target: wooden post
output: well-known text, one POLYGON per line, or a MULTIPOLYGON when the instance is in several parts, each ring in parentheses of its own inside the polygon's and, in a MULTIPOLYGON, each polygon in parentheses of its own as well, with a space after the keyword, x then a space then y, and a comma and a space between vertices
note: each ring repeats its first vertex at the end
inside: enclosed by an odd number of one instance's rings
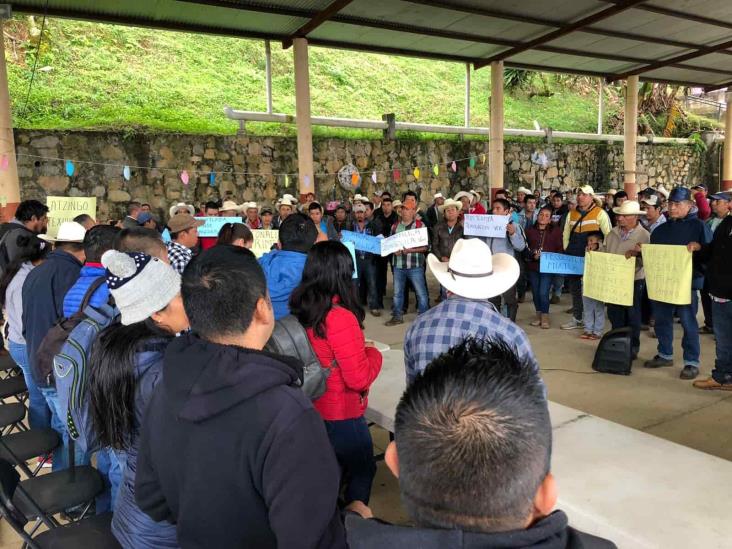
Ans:
POLYGON ((725 125, 725 139, 723 145, 723 164, 721 188, 722 191, 732 191, 732 92, 728 91, 725 96, 726 102, 725 125))
POLYGON ((272 84, 271 61, 271 46, 269 40, 265 40, 265 61, 266 83, 266 111, 269 115, 273 112, 272 91, 272 84))
POLYGON ((293 38, 295 78, 296 106, 296 117, 298 153, 299 189, 302 200, 307 193, 315 193, 315 188, 313 164, 313 151, 311 119, 309 79, 308 41, 304 38, 293 38))
POLYGON ((471 94, 471 64, 466 62, 465 94, 464 117, 464 125, 466 128, 470 126, 471 94))
POLYGON ((16 156, 8 84, 3 37, 3 20, 0 18, 0 160, 4 155, 7 159, 7 169, 0 169, 0 221, 5 222, 9 221, 13 218, 20 200, 20 191, 16 160, 16 156))
POLYGON ((491 82, 490 115, 489 156, 489 177, 491 196, 491 202, 497 190, 503 188, 504 156, 503 132, 504 126, 504 101, 503 86, 504 66, 502 61, 491 62, 491 82))
POLYGON ((632 75, 627 78, 626 85, 626 89, 624 119, 624 190, 628 194, 628 200, 636 200, 638 190, 636 182, 637 116, 638 94, 638 75, 632 75))
POLYGON ((603 133, 604 111, 604 81, 601 77, 599 80, 598 95, 598 109, 597 130, 597 134, 600 135, 603 133))

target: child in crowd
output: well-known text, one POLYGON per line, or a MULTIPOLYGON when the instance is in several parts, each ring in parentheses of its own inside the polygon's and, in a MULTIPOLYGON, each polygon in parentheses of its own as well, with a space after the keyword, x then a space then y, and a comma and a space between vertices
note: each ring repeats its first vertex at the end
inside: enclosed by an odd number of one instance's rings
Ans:
MULTIPOLYGON (((600 339, 604 330, 605 320, 605 303, 583 295, 584 325, 584 331, 580 338, 591 340, 596 340, 600 339)), ((603 235, 600 231, 589 234, 587 240, 586 251, 598 251, 603 241, 603 235)))

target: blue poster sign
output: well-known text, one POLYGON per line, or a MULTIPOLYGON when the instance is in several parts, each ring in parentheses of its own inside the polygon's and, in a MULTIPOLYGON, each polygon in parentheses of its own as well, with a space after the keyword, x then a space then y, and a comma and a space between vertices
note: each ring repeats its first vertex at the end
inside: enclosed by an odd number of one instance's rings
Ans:
POLYGON ((540 273, 562 274, 575 275, 583 275, 584 271, 584 257, 548 252, 541 252, 540 257, 540 273))
POLYGON ((359 251, 372 253, 377 255, 381 255, 381 244, 382 238, 377 237, 352 231, 343 230, 341 233, 341 238, 343 242, 353 242, 355 249, 359 251))

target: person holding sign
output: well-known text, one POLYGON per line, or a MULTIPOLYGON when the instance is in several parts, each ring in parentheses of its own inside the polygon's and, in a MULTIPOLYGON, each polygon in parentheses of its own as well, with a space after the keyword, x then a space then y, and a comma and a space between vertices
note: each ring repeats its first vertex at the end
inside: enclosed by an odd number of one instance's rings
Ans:
POLYGON ((561 230, 551 223, 552 207, 545 206, 540 209, 535 223, 526 230, 527 247, 526 260, 526 271, 531 285, 533 300, 536 312, 536 319, 529 324, 547 329, 551 326, 549 322, 550 290, 552 281, 556 274, 540 272, 540 260, 542 252, 559 253, 563 252, 561 230))
MULTIPOLYGON (((417 296, 418 314, 424 314, 429 308, 429 299, 427 291, 425 275, 425 254, 428 250, 428 246, 422 246, 417 248, 405 249, 397 251, 393 254, 393 267, 394 293, 392 317, 385 325, 392 326, 403 324, 403 314, 404 296, 406 291, 407 281, 411 281, 417 296)), ((402 206, 401 221, 392 227, 391 235, 406 231, 421 228, 425 226, 419 219, 415 219, 416 213, 416 204, 410 201, 402 206)))
MULTIPOLYGON (((648 368, 673 367, 673 322, 674 312, 679 317, 684 333, 682 341, 684 367, 680 375, 681 379, 690 380, 698 377, 700 352, 699 331, 696 317, 698 308, 697 293, 703 286, 704 277, 699 264, 694 262, 692 277, 691 304, 681 305, 652 300, 655 323, 655 330, 658 340, 658 351, 656 356, 643 365, 648 368)), ((670 192, 668 206, 669 220, 655 229, 650 238, 651 244, 681 245, 686 246, 693 241, 703 246, 711 242, 711 234, 708 227, 692 211, 694 201, 688 188, 676 187, 670 192)), ((649 271, 645 275, 649 277, 653 274, 649 271)))
POLYGON ((604 244, 605 252, 623 255, 628 259, 634 257, 636 258, 633 294, 633 303, 631 307, 607 303, 607 314, 613 329, 624 327, 631 327, 631 343, 633 360, 637 357, 640 346, 641 312, 641 301, 643 293, 645 275, 644 274, 642 260, 636 246, 651 242, 649 232, 639 222, 640 216, 645 215, 637 201, 624 201, 620 206, 613 208, 617 224, 608 235, 604 244))
MULTIPOLYGON (((456 242, 463 237, 463 227, 458 221, 460 210, 462 206, 461 202, 451 199, 447 199, 439 208, 440 217, 444 220, 435 225, 433 229, 432 252, 438 258, 440 262, 448 262, 451 254, 456 242)), ((446 290, 440 285, 440 297, 438 302, 446 298, 446 290)))
MULTIPOLYGON (((379 304, 375 258, 374 254, 360 250, 356 250, 358 292, 361 304, 367 304, 373 316, 377 317, 381 316, 381 312, 379 304)), ((374 236, 375 232, 372 223, 366 220, 366 207, 362 204, 355 204, 353 210, 355 219, 354 219, 352 228, 353 232, 363 235, 374 236)))

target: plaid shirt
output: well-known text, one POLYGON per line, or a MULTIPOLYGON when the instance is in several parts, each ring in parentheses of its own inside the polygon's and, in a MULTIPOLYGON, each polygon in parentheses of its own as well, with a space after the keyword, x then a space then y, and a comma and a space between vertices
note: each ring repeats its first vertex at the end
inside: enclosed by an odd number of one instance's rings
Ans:
MULTIPOLYGON (((407 253, 399 256, 393 254, 393 264, 394 268, 405 269, 421 268, 424 269, 426 264, 425 253, 407 253)), ((392 228, 391 234, 393 235, 406 230, 418 229, 424 227, 424 224, 419 220, 415 220, 409 225, 405 225, 400 222, 394 225, 392 228)))
POLYGON ((180 274, 182 274, 184 269, 193 257, 192 251, 188 248, 173 241, 171 241, 166 243, 168 253, 168 257, 172 268, 180 274))
POLYGON ((467 336, 498 339, 510 345, 517 353, 520 359, 525 360, 538 371, 539 367, 525 332, 511 320, 501 315, 490 302, 467 299, 453 295, 447 299, 418 317, 407 332, 404 341, 405 365, 408 385, 421 373, 432 360, 458 343, 467 336))

